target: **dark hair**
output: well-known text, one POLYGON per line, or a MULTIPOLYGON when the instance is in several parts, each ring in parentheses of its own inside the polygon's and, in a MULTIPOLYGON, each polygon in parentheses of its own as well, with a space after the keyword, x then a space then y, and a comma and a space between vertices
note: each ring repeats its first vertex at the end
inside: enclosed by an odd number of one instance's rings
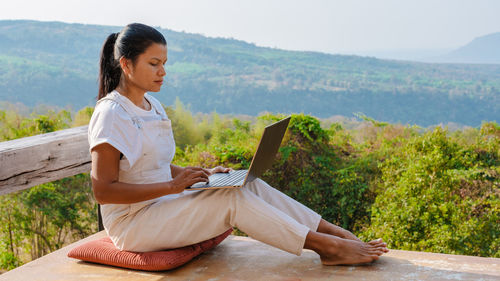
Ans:
POLYGON ((108 36, 103 45, 100 57, 100 64, 99 85, 98 100, 104 97, 118 86, 121 76, 121 70, 119 62, 120 58, 123 57, 130 59, 135 63, 136 58, 146 50, 151 44, 156 43, 166 45, 166 41, 163 35, 155 29, 146 25, 138 23, 133 23, 126 26, 118 33, 113 33, 108 36))

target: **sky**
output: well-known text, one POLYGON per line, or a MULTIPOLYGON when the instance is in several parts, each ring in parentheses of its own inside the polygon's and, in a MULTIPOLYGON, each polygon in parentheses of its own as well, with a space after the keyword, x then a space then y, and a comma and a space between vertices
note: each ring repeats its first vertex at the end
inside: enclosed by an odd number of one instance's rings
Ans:
POLYGON ((119 0, 7 0, 2 3, 0 11, 0 20, 11 19, 26 19, 75 23, 123 26, 132 22, 141 22, 149 25, 213 37, 233 38, 264 46, 290 50, 304 50, 334 53, 353 54, 388 51, 453 49, 464 45, 477 37, 500 31, 500 0, 285 0, 119 0))

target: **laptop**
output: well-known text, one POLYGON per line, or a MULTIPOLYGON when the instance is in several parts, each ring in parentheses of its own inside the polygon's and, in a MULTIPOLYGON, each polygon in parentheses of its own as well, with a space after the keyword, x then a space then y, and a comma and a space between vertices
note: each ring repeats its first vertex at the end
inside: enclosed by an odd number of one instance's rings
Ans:
POLYGON ((217 173, 209 176, 209 183, 201 182, 197 183, 185 189, 187 190, 194 190, 213 189, 243 187, 246 183, 251 182, 263 174, 266 170, 270 168, 273 162, 289 123, 291 117, 287 117, 266 127, 261 138, 248 170, 233 170, 227 173, 217 173))

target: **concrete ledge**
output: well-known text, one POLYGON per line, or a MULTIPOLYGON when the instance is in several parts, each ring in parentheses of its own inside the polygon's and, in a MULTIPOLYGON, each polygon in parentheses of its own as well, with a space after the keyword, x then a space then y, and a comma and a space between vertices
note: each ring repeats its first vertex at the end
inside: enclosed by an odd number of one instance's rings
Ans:
POLYGON ((0 280, 154 280, 338 280, 494 280, 500 280, 500 259, 406 251, 392 250, 371 265, 351 266, 323 266, 314 252, 305 250, 300 258, 248 238, 244 237, 230 236, 216 248, 203 254, 186 265, 176 270, 161 272, 148 272, 124 269, 83 262, 68 258, 66 255, 72 248, 85 242, 103 237, 104 233, 100 232, 6 273, 0 275, 0 280))

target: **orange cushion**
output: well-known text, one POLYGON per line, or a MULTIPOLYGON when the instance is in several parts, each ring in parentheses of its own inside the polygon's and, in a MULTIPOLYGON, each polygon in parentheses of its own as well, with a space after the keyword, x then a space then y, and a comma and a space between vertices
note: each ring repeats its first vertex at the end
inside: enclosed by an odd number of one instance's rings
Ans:
POLYGON ((68 257, 79 259, 85 261, 133 269, 152 271, 160 271, 172 269, 180 266, 186 263, 203 252, 211 249, 223 241, 232 232, 232 228, 222 234, 216 237, 196 244, 175 249, 152 252, 137 252, 121 251, 116 248, 109 237, 104 238, 88 242, 73 249, 68 253, 68 257))

